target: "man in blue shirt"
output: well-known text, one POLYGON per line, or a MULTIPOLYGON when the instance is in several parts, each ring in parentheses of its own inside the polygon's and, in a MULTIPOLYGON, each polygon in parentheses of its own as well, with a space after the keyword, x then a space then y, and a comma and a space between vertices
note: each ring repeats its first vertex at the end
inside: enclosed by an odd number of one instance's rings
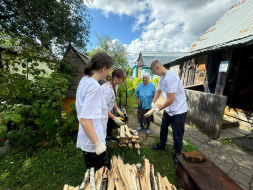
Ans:
POLYGON ((153 99, 156 92, 156 89, 154 84, 150 82, 149 83, 150 74, 148 73, 144 73, 142 78, 143 80, 143 82, 138 85, 135 94, 135 96, 137 100, 138 106, 138 121, 140 124, 140 126, 136 129, 139 131, 143 129, 147 123, 146 134, 150 135, 150 127, 151 117, 146 118, 144 115, 151 109, 151 104, 153 99))

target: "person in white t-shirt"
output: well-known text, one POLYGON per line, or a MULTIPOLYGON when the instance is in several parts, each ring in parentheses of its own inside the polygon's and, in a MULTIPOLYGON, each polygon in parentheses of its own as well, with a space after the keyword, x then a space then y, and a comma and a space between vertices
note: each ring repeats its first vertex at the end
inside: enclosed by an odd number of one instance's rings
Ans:
POLYGON ((112 130, 114 125, 114 121, 118 126, 126 124, 122 121, 120 121, 124 118, 117 117, 114 115, 113 115, 112 111, 113 107, 115 108, 118 113, 121 117, 124 117, 123 113, 121 111, 118 107, 116 103, 116 98, 118 86, 124 82, 124 71, 121 69, 115 69, 112 73, 112 75, 111 80, 107 82, 101 86, 104 97, 107 105, 108 111, 108 115, 109 117, 107 125, 107 138, 106 138, 108 141, 117 142, 117 140, 116 138, 112 136, 112 130))
POLYGON ((91 59, 89 63, 86 64, 84 71, 85 76, 81 80, 78 86, 76 96, 76 107, 77 115, 79 122, 79 127, 77 141, 77 147, 82 149, 87 169, 93 167, 97 170, 103 166, 109 166, 108 154, 106 150, 106 132, 108 117, 107 107, 102 91, 101 87, 98 82, 100 80, 104 80, 109 74, 112 67, 114 63, 111 57, 106 54, 102 52, 98 52, 91 59))
POLYGON ((176 74, 169 70, 168 71, 158 59, 152 62, 150 68, 153 73, 161 77, 159 83, 156 93, 152 102, 152 108, 156 108, 155 109, 154 115, 161 110, 164 109, 160 133, 160 143, 152 147, 153 150, 165 150, 166 140, 167 142, 168 128, 171 124, 172 129, 174 144, 174 165, 177 166, 178 162, 177 155, 181 154, 183 141, 184 129, 184 125, 186 117, 187 111, 187 105, 186 98, 183 85, 179 78, 176 74), (155 105, 155 103, 160 96, 162 92, 165 99, 165 103, 158 108, 155 105))

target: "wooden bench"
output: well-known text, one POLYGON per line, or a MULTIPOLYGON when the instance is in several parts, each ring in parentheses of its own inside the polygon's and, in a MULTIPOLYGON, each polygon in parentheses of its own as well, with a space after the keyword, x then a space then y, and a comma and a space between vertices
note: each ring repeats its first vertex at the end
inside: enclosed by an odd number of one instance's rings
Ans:
POLYGON ((186 162, 183 157, 182 155, 178 156, 179 160, 179 161, 176 173, 176 185, 181 187, 182 189, 187 190, 233 190, 242 190, 242 188, 232 179, 227 175, 211 161, 207 158, 206 161, 198 163, 194 163, 186 162))

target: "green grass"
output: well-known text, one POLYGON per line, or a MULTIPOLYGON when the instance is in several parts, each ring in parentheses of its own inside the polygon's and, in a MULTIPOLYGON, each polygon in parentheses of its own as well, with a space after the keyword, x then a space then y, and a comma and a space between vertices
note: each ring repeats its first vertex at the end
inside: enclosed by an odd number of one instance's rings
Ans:
MULTIPOLYGON (((58 147, 50 148, 38 149, 35 151, 31 149, 27 150, 20 148, 13 149, 5 154, 0 156, 0 190, 8 189, 8 188, 17 190, 22 189, 36 189, 40 190, 53 189, 63 189, 64 184, 68 184, 72 186, 76 186, 80 184, 85 172, 85 165, 82 152, 76 148, 74 144, 69 144, 63 148, 58 147)), ((167 176, 170 182, 174 184, 175 182, 175 169, 173 165, 173 155, 174 151, 172 146, 167 146, 165 151, 151 151, 151 145, 146 147, 141 147, 141 155, 138 154, 136 149, 120 148, 108 149, 110 157, 113 155, 120 155, 125 163, 135 164, 142 163, 142 158, 145 157, 154 165, 155 172, 159 172, 163 177, 167 176)), ((197 149, 190 143, 183 147, 183 151, 188 151, 197 149)))

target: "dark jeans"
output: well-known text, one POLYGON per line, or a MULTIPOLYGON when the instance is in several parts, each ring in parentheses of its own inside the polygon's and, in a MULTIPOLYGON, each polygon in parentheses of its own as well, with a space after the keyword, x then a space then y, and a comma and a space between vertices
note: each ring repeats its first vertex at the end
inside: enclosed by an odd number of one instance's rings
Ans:
POLYGON ((107 128, 107 136, 112 136, 112 130, 115 124, 115 122, 110 118, 108 119, 107 128))
POLYGON ((102 167, 105 166, 109 168, 110 166, 110 162, 108 156, 108 152, 106 151, 99 155, 96 155, 96 153, 87 152, 83 151, 83 153, 86 165, 86 169, 91 169, 89 168, 94 167, 96 171, 102 167))
POLYGON ((175 155, 181 153, 182 149, 183 140, 184 130, 184 125, 186 117, 187 112, 184 113, 171 116, 165 111, 164 111, 161 125, 160 138, 160 144, 163 146, 167 145, 166 144, 168 132, 168 128, 170 124, 172 126, 172 130, 174 143, 174 147, 175 155))

